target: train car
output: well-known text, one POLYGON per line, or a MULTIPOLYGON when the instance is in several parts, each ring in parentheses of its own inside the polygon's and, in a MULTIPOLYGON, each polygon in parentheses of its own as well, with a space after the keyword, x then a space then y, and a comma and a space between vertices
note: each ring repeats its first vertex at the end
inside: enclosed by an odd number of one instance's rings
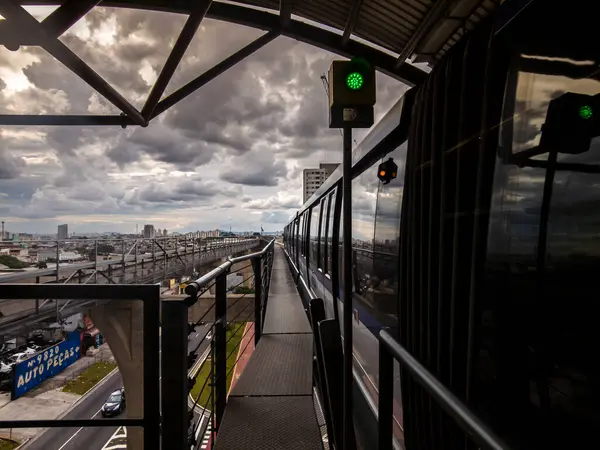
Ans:
MULTIPOLYGON (((304 301, 322 297, 328 318, 342 319, 344 288, 352 288, 354 367, 357 436, 360 448, 374 448, 378 384, 378 332, 384 327, 392 330, 401 344, 516 449, 576 448, 589 446, 600 423, 599 392, 600 374, 591 354, 599 339, 593 305, 598 292, 594 275, 600 266, 600 188, 600 60, 591 4, 579 0, 565 5, 539 1, 506 1, 495 16, 462 39, 434 68, 424 85, 409 90, 352 153, 352 280, 342 280, 342 179, 341 166, 301 208, 284 230, 284 247, 304 301), (398 166, 397 178, 383 185, 376 176, 379 164, 391 158, 398 166)), ((453 422, 408 376, 400 376, 394 408, 396 446, 423 449, 475 448, 453 422)))

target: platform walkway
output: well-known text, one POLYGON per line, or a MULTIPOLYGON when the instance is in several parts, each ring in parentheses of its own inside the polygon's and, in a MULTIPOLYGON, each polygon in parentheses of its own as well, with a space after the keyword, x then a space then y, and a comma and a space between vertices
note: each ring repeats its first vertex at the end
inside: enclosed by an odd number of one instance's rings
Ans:
POLYGON ((276 246, 274 263, 263 334, 245 369, 230 394, 215 445, 215 450, 321 450, 323 446, 313 400, 313 337, 310 325, 282 250, 276 246))

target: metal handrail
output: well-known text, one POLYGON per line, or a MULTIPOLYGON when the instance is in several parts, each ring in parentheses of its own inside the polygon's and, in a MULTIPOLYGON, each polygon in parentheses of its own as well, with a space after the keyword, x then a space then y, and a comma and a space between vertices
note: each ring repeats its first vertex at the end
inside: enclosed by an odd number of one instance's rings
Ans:
POLYGON ((407 371, 457 423, 463 431, 467 433, 480 448, 494 450, 509 450, 508 446, 457 397, 420 363, 386 330, 382 330, 379 335, 380 380, 379 399, 379 450, 391 449, 393 429, 392 417, 393 413, 393 369, 392 358, 398 361, 407 371))
POLYGON ((234 264, 254 259, 254 258, 261 257, 274 245, 275 239, 272 239, 261 251, 250 254, 234 258, 228 258, 228 260, 206 274, 187 284, 185 291, 186 294, 193 297, 197 296, 201 289, 214 280, 220 275, 227 273, 234 264))

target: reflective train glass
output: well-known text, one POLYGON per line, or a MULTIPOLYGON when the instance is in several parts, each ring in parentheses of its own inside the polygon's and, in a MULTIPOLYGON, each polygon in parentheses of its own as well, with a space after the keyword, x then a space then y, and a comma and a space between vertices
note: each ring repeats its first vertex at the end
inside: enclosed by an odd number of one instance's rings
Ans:
POLYGON ((600 426, 600 375, 596 354, 600 336, 596 313, 596 302, 599 293, 597 279, 600 268, 600 138, 592 138, 590 146, 574 153, 571 128, 557 129, 563 145, 549 149, 541 146, 542 126, 546 122, 549 103, 566 93, 596 95, 600 93, 598 77, 598 44, 591 6, 570 9, 544 2, 545 6, 535 20, 522 21, 520 29, 511 30, 510 46, 515 52, 507 86, 494 176, 488 236, 485 281, 478 344, 476 371, 481 391, 488 393, 485 411, 501 424, 510 415, 510 432, 532 449, 553 448, 583 448, 596 438, 596 431, 600 426))

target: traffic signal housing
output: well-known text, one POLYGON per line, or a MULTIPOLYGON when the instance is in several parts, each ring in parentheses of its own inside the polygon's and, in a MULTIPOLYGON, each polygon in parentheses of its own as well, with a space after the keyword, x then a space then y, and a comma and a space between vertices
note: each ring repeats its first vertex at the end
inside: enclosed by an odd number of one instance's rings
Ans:
POLYGON ((540 152, 554 151, 567 154, 580 154, 589 150, 592 138, 600 136, 600 94, 593 96, 568 92, 552 100, 548 107, 545 123, 543 124, 539 147, 540 152))
POLYGON ((355 128, 368 128, 374 123, 373 107, 376 101, 376 78, 374 69, 364 58, 355 58, 349 61, 336 60, 332 62, 329 73, 330 128, 350 127, 355 128))
POLYGON ((397 177, 397 173, 398 167, 394 162, 392 158, 389 158, 388 160, 380 164, 378 170, 378 177, 382 184, 388 184, 397 177))

